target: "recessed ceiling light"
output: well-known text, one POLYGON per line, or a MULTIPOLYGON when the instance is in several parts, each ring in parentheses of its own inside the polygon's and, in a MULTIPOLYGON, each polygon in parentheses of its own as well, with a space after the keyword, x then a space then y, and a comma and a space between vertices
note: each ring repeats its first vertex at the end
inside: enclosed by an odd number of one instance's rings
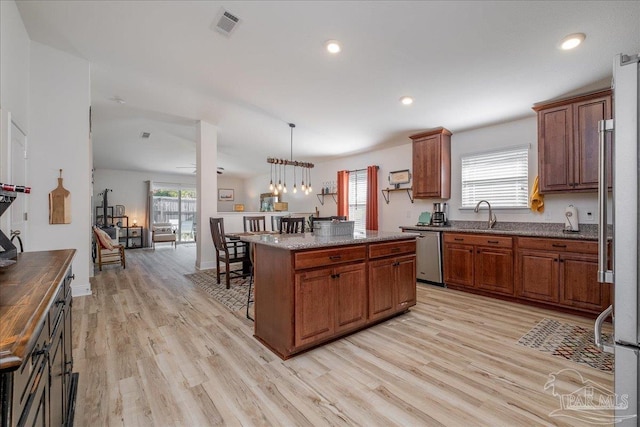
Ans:
POLYGON ((560 48, 563 50, 568 50, 573 49, 579 45, 584 41, 586 37, 584 33, 575 33, 567 36, 563 38, 560 44, 560 48))
POLYGON ((325 43, 325 44, 327 51, 333 54, 339 53, 341 51, 341 47, 338 41, 334 40, 330 40, 325 43))
POLYGON ((404 105, 411 105, 413 102, 414 101, 412 97, 408 96, 404 96, 400 98, 400 102, 404 105))

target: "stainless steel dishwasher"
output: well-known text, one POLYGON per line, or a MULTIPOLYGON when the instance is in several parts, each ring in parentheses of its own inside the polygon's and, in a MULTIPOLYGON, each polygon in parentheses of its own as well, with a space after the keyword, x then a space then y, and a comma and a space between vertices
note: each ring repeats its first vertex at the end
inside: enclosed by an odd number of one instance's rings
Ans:
POLYGON ((442 256, 442 233, 435 231, 420 231, 417 240, 416 250, 417 268, 416 274, 418 280, 441 286, 444 286, 443 281, 442 256))

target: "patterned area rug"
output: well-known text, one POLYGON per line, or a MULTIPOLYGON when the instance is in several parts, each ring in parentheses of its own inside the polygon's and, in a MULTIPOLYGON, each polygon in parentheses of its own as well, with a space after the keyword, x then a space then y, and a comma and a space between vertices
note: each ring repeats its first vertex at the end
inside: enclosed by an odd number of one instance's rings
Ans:
MULTIPOLYGON (((517 344, 545 352, 607 372, 612 372, 614 367, 614 355, 600 351, 595 345, 594 341, 593 330, 545 318, 519 340, 517 344)), ((603 333, 603 339, 608 339, 603 333)))
POLYGON ((185 275, 189 280, 205 291, 215 299, 224 305, 232 311, 236 311, 245 309, 247 301, 248 291, 249 277, 241 278, 232 277, 230 284, 230 289, 226 289, 225 276, 221 275, 220 285, 216 283, 216 269, 211 269, 185 275))

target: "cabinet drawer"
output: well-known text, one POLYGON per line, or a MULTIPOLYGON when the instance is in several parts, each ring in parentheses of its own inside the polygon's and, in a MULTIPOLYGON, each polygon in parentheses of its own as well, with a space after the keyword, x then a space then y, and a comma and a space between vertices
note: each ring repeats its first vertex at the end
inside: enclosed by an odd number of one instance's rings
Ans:
POLYGON ((537 238, 527 238, 521 237, 517 239, 519 248, 543 250, 557 252, 574 252, 586 254, 597 254, 598 250, 598 246, 597 242, 587 241, 581 241, 557 239, 537 238))
POLYGON ((493 247, 508 248, 512 248, 513 242, 512 237, 508 237, 491 235, 482 234, 444 233, 444 243, 467 244, 472 245, 493 247))
POLYGON ((416 243, 415 238, 414 240, 400 241, 396 241, 384 243, 377 243, 369 245, 369 258, 377 258, 386 256, 403 254, 410 253, 415 253, 416 249, 416 243))
POLYGON ((25 358, 20 368, 14 372, 13 385, 13 415, 17 421, 25 406, 36 381, 41 381, 42 374, 41 369, 43 362, 46 362, 46 353, 44 352, 49 342, 49 329, 48 322, 46 319, 40 331, 37 339, 33 345, 33 349, 25 358))
POLYGON ((65 289, 65 285, 60 286, 56 295, 52 302, 51 306, 49 310, 49 323, 51 331, 51 335, 53 335, 54 329, 58 320, 58 318, 61 314, 66 300, 65 289))
POLYGON ((331 265, 347 262, 360 260, 364 260, 366 256, 366 246, 360 245, 362 246, 340 247, 332 249, 301 252, 296 252, 294 255, 294 266, 295 270, 331 265))

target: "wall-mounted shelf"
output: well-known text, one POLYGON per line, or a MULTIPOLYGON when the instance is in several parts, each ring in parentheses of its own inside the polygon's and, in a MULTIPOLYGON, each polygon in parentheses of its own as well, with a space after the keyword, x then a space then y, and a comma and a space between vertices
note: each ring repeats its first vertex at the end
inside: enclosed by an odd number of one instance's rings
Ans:
POLYGON ((316 195, 321 205, 324 205, 324 200, 325 196, 329 196, 330 195, 333 199, 336 204, 337 202, 337 201, 336 197, 337 193, 318 193, 316 195))
POLYGON ((393 192, 402 191, 406 191, 407 194, 412 204, 413 202, 414 204, 414 199, 412 195, 412 188, 410 187, 408 188, 394 188, 382 189, 382 194, 386 202, 386 204, 389 204, 390 198, 389 193, 393 192))

